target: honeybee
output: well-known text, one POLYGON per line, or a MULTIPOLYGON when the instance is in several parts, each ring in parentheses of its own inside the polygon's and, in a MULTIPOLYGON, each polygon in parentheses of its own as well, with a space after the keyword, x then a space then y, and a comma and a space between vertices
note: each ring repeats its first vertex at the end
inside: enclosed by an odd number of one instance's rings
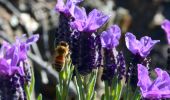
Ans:
POLYGON ((62 70, 63 70, 66 59, 69 53, 69 47, 68 43, 67 43, 63 41, 59 42, 59 43, 55 49, 55 52, 53 60, 55 60, 53 62, 53 66, 55 69, 56 70, 59 72, 62 70))

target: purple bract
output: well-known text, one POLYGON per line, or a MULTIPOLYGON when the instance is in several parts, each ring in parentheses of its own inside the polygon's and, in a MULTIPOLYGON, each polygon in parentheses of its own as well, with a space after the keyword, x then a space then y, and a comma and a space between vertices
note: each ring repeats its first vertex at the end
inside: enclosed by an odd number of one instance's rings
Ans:
POLYGON ((114 25, 112 25, 109 29, 101 33, 101 43, 103 48, 111 49, 115 47, 119 44, 119 40, 121 36, 121 31, 119 27, 120 26, 114 25))
POLYGON ((105 15, 100 11, 96 9, 94 9, 90 12, 88 16, 87 15, 85 9, 86 8, 81 8, 77 6, 73 6, 71 10, 71 14, 75 20, 74 21, 70 23, 72 29, 79 30, 77 31, 90 33, 94 32, 103 25, 104 25, 109 18, 109 16, 105 15))
POLYGON ((159 68, 156 68, 155 70, 157 77, 153 82, 151 79, 150 80, 148 69, 144 66, 140 64, 138 64, 138 84, 137 84, 140 88, 142 95, 144 98, 153 99, 159 99, 166 98, 170 98, 170 78, 168 73, 159 68))
POLYGON ((56 11, 63 13, 64 13, 64 14, 69 16, 70 14, 70 8, 72 8, 72 6, 76 5, 76 4, 81 2, 84 0, 66 0, 66 3, 64 3, 64 0, 57 0, 56 8, 55 6, 56 11))
POLYGON ((34 35, 25 41, 20 40, 23 38, 17 38, 15 43, 11 45, 9 43, 5 42, 3 44, 0 51, 0 75, 6 75, 10 76, 16 73, 20 74, 22 76, 25 74, 24 71, 23 67, 20 62, 22 62, 27 59, 27 51, 29 50, 29 46, 33 43, 37 41, 39 37, 39 35, 34 35))
POLYGON ((162 28, 162 30, 163 28, 166 33, 167 38, 169 45, 170 43, 170 21, 168 20, 164 20, 164 21, 161 26, 162 28))
POLYGON ((139 40, 136 39, 136 38, 132 33, 128 32, 125 34, 125 40, 127 48, 134 54, 136 54, 134 55, 138 54, 143 58, 147 57, 155 44, 161 41, 159 40, 152 40, 150 37, 146 36, 143 37, 139 40))

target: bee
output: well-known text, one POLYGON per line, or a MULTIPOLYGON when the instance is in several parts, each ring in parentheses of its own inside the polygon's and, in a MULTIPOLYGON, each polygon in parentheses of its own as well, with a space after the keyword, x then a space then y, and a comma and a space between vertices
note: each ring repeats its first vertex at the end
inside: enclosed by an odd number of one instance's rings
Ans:
POLYGON ((68 43, 67 43, 63 41, 59 42, 59 43, 55 49, 55 51, 54 58, 52 59, 54 59, 53 64, 54 69, 58 71, 59 72, 63 70, 65 62, 68 56, 69 52, 69 47, 68 43))

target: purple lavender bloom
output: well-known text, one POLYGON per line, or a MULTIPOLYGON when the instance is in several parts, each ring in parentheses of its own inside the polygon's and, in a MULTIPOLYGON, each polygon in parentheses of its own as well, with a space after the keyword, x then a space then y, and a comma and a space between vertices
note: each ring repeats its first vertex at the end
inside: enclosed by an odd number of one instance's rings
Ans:
MULTIPOLYGON (((104 69, 102 77, 102 80, 108 81, 109 85, 113 84, 112 83, 111 80, 112 80, 115 74, 115 70, 117 69, 117 66, 119 66, 120 63, 121 62, 118 62, 119 64, 116 64, 115 58, 116 60, 116 58, 113 52, 116 50, 112 48, 114 48, 119 44, 119 40, 121 36, 121 31, 119 27, 120 26, 114 25, 113 25, 109 28, 108 29, 108 30, 101 33, 100 40, 101 38, 101 44, 104 49, 103 48, 104 52, 104 69)), ((122 59, 121 59, 118 60, 120 61, 121 60, 122 62, 122 59)), ((120 65, 121 67, 123 66, 121 65, 120 65)))
POLYGON ((81 8, 77 6, 74 7, 72 7, 71 12, 71 14, 75 20, 74 21, 70 23, 72 29, 77 30, 81 32, 92 33, 92 32, 96 32, 96 30, 106 23, 106 22, 109 18, 109 16, 105 15, 100 11, 96 9, 92 10, 89 14, 88 17, 85 10, 85 8, 81 8))
MULTIPOLYGON (((7 48, 6 51, 5 58, 7 59, 11 58, 16 55, 18 57, 18 61, 25 60, 27 59, 27 52, 29 49, 31 44, 37 41, 39 37, 39 35, 33 35, 33 36, 29 38, 25 41, 22 41, 22 38, 23 40, 25 36, 24 36, 21 38, 16 38, 16 43, 11 46, 11 48, 7 48)), ((10 44, 5 44, 8 45, 10 44)))
POLYGON ((12 63, 12 61, 9 61, 5 59, 1 58, 0 61, 0 76, 10 76, 16 73, 21 74, 19 75, 24 76, 25 75, 24 70, 22 66, 18 66, 14 65, 16 66, 11 65, 12 63))
POLYGON ((165 71, 159 68, 156 68, 155 70, 157 77, 156 79, 152 81, 149 76, 149 74, 148 69, 144 66, 140 64, 138 64, 138 83, 137 85, 139 86, 143 97, 149 99, 157 99, 170 98, 170 78, 169 74, 165 71))
POLYGON ((74 20, 75 21, 70 22, 71 27, 74 31, 72 35, 72 52, 71 57, 75 66, 76 66, 80 74, 85 75, 89 73, 94 69, 101 65, 100 60, 101 62, 101 54, 99 54, 100 52, 100 39, 98 35, 97 37, 95 33, 98 28, 99 28, 108 20, 108 16, 105 15, 101 12, 95 9, 89 13, 88 17, 84 8, 80 8, 77 6, 75 6, 71 8, 71 15, 73 16, 74 20), (79 52, 74 52, 77 51, 79 52))
POLYGON ((166 33, 167 38, 169 45, 170 43, 170 21, 168 20, 164 20, 164 21, 161 26, 162 28, 162 30, 163 28, 166 33))
POLYGON ((161 41, 159 40, 152 40, 150 37, 146 36, 143 37, 139 40, 135 39, 137 38, 131 33, 129 32, 125 34, 125 39, 127 48, 133 53, 133 54, 138 55, 138 54, 143 58, 147 57, 155 44, 161 41))
POLYGON ((23 38, 17 38, 15 43, 11 45, 9 43, 5 42, 3 43, 1 48, 0 51, 0 81, 3 81, 1 85, 0 86, 0 98, 3 100, 22 100, 26 99, 25 93, 24 90, 24 83, 25 85, 27 81, 28 82, 26 78, 27 78, 27 72, 25 69, 25 64, 27 64, 27 52, 29 49, 30 45, 38 40, 39 36, 40 35, 33 35, 33 36, 29 38, 25 41, 22 41, 23 38))
POLYGON ((24 42, 21 41, 21 38, 17 38, 15 43, 12 45, 8 44, 10 43, 4 42, 2 47, 0 51, 0 75, 10 76, 16 73, 17 73, 22 76, 24 76, 25 75, 23 66, 20 66, 20 62, 26 60, 27 58, 27 52, 29 49, 29 47, 32 43, 37 41, 39 37, 39 35, 35 35, 31 37, 24 42))
POLYGON ((119 44, 119 40, 121 36, 121 31, 119 27, 120 26, 114 25, 112 25, 108 30, 101 33, 101 43, 103 48, 111 49, 115 47, 119 44))
POLYGON ((70 14, 70 8, 72 8, 72 6, 76 5, 76 4, 81 2, 84 0, 66 0, 66 2, 64 5, 64 0, 57 0, 56 8, 55 6, 56 11, 63 13, 65 13, 63 14, 69 16, 70 14))

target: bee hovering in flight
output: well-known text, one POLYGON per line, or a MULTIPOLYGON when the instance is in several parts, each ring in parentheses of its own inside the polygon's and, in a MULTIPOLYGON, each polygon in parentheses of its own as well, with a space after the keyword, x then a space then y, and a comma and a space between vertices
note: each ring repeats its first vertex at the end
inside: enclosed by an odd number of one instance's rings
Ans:
POLYGON ((59 73, 62 69, 63 70, 66 59, 68 57, 69 51, 69 47, 68 43, 67 43, 63 41, 59 42, 59 43, 55 49, 55 52, 53 64, 54 69, 56 69, 59 73))

